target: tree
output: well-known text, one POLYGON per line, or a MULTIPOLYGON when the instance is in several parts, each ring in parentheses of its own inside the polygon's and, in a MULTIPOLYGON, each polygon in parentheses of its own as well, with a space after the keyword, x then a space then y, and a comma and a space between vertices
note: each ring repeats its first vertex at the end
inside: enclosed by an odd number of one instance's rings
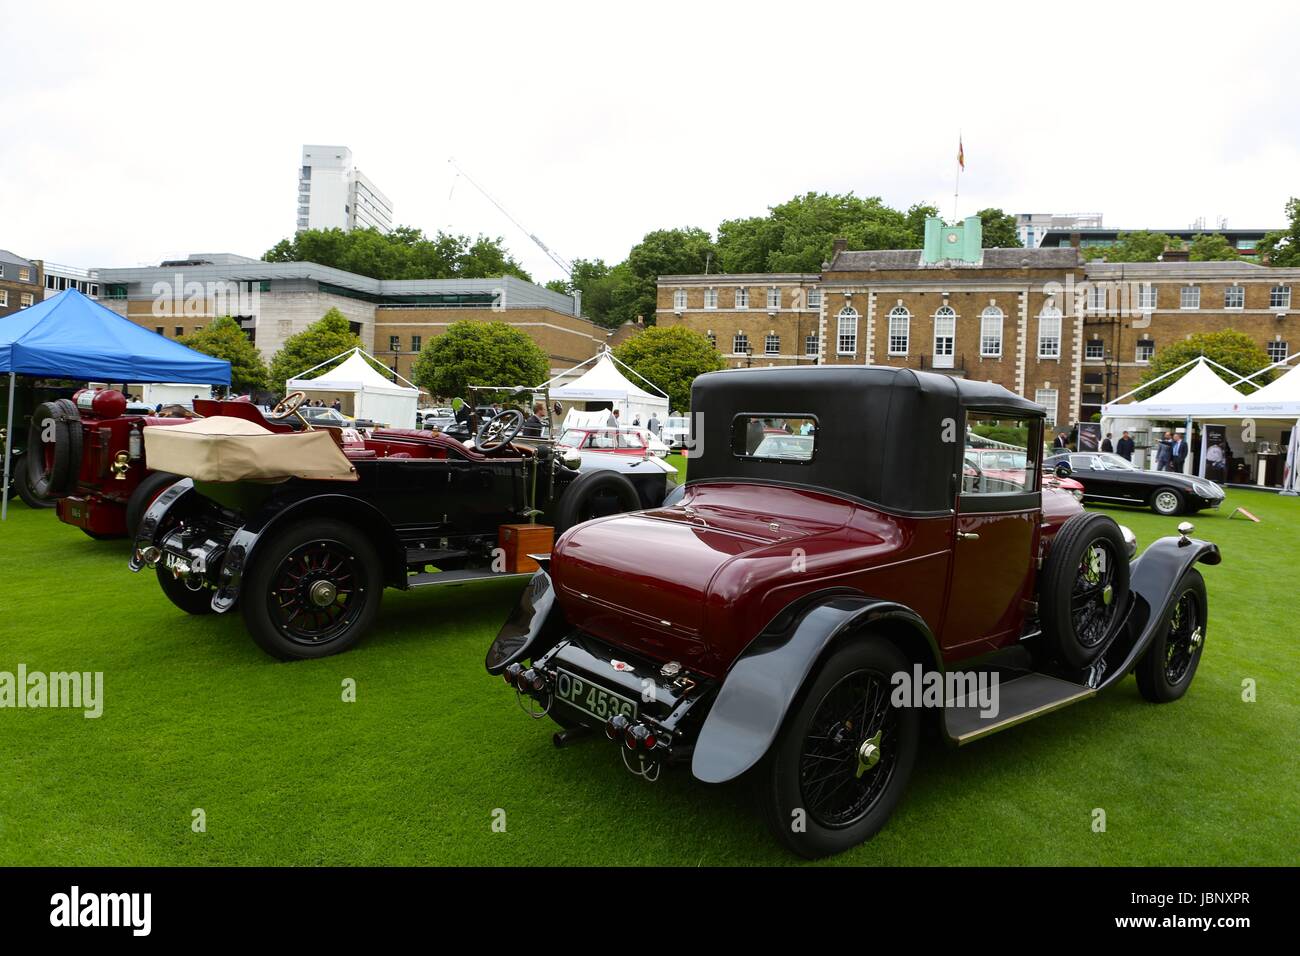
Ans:
POLYGON ((432 395, 444 398, 469 398, 468 387, 472 385, 499 385, 536 386, 548 379, 550 366, 547 354, 526 334, 503 322, 460 321, 450 325, 445 333, 437 337, 421 351, 412 369, 411 380, 432 395))
POLYGON ((672 410, 685 410, 690 408, 690 385, 699 374, 724 368, 725 362, 703 334, 679 325, 648 328, 614 349, 615 356, 666 393, 672 410))
POLYGON ((249 340, 237 321, 228 315, 213 320, 206 327, 181 338, 180 342, 190 348, 209 356, 229 361, 231 366, 231 388, 236 393, 248 393, 265 390, 268 384, 267 368, 257 349, 249 340))
POLYGON ((823 261, 829 259, 835 238, 845 238, 850 248, 857 250, 907 248, 918 248, 922 245, 924 218, 937 212, 932 206, 915 205, 905 214, 884 204, 879 197, 860 198, 851 193, 836 196, 811 192, 770 208, 767 216, 724 221, 718 228, 718 248, 723 270, 730 273, 755 272, 819 272, 823 261))
MULTIPOLYGON (((287 338, 279 351, 273 357, 270 364, 270 377, 273 390, 283 388, 284 382, 333 357, 362 344, 359 335, 353 332, 349 320, 336 308, 331 308, 322 318, 302 331, 287 338)), ((312 377, 318 377, 333 365, 313 371, 312 377)))
POLYGON ((1016 217, 997 208, 987 208, 977 212, 982 224, 982 248, 1018 248, 1023 247, 1018 235, 1016 217))
POLYGON ((1291 197, 1286 206, 1286 213, 1289 219, 1289 225, 1286 229, 1268 233, 1258 244, 1257 251, 1261 258, 1270 266, 1285 267, 1300 267, 1300 197, 1291 197))
POLYGON ((1083 254, 1086 259, 1104 258, 1107 262, 1153 262, 1158 260, 1174 241, 1166 234, 1140 230, 1121 234, 1116 243, 1110 246, 1100 246, 1084 247, 1083 254))
POLYGON ((649 233, 631 249, 625 262, 612 271, 610 291, 611 303, 605 324, 613 327, 641 315, 649 324, 654 322, 657 299, 657 280, 660 275, 704 273, 718 258, 717 249, 708 231, 694 227, 658 230, 649 233))
MULTIPOLYGON (((623 264, 611 268, 601 258, 590 260, 579 259, 574 261, 572 274, 568 280, 554 280, 546 286, 569 296, 579 291, 582 296, 582 315, 603 326, 613 328, 620 324, 622 319, 614 314, 615 290, 620 284, 627 286, 633 282, 630 269, 623 264)), ((624 297, 629 301, 636 296, 629 294, 624 297)))
POLYGON ((1211 235, 1200 234, 1194 237, 1189 244, 1189 261, 1211 261, 1234 260, 1239 258, 1237 252, 1224 236, 1219 234, 1211 235))
MULTIPOLYGON (((1263 349, 1247 334, 1231 329, 1193 334, 1185 339, 1176 341, 1158 351, 1140 382, 1149 382, 1202 355, 1242 376, 1249 375, 1271 364, 1271 360, 1263 349)), ((1186 369, 1136 393, 1136 399, 1144 399, 1171 385, 1191 369, 1186 369)), ((1258 385, 1266 384, 1274 374, 1270 372, 1251 380, 1258 385)), ((1215 370, 1222 378, 1223 372, 1215 370)))
POLYGON ((400 226, 385 234, 371 228, 345 231, 341 229, 305 230, 279 242, 264 254, 263 259, 270 262, 308 261, 379 279, 494 278, 509 274, 530 281, 530 276, 503 248, 503 239, 450 234, 440 231, 430 238, 414 227, 400 226))

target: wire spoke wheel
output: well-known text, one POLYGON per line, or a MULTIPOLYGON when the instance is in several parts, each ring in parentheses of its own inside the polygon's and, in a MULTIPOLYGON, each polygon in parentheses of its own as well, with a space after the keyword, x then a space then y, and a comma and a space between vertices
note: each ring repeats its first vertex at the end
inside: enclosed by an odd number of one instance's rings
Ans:
POLYGON ((1166 679, 1170 685, 1177 685, 1184 679, 1202 642, 1202 623, 1199 619, 1199 608, 1192 592, 1186 590, 1181 596, 1171 616, 1169 633, 1166 642, 1164 666, 1166 679))
POLYGON ((804 738, 798 769, 800 789, 808 815, 822 826, 833 829, 850 827, 868 814, 887 787, 898 758, 898 713, 890 704, 890 686, 886 674, 861 669, 845 676, 826 693, 814 714, 804 738))
POLYGON ((1085 548, 1078 567, 1070 598, 1070 612, 1079 644, 1086 648, 1096 647, 1108 636, 1119 605, 1114 601, 1116 554, 1109 540, 1095 539, 1085 548))
POLYGON ((319 540, 300 545, 285 556, 275 571, 268 597, 268 609, 275 626, 286 637, 298 644, 319 645, 334 640, 349 629, 364 608, 365 595, 359 585, 356 556, 346 544, 335 540, 319 540))

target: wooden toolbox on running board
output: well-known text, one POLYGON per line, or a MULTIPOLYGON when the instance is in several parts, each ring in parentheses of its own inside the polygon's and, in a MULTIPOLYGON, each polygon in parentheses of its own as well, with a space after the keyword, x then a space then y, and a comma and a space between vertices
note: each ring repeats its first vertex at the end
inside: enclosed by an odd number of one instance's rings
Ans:
POLYGON ((551 526, 532 524, 507 524, 499 527, 498 545, 505 553, 507 573, 523 573, 535 571, 540 567, 528 554, 549 554, 552 548, 555 530, 551 526))

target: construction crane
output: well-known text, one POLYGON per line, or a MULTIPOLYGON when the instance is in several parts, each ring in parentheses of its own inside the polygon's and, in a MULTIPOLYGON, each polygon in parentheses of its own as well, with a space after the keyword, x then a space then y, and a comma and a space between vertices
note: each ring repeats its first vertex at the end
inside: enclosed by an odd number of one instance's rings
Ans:
POLYGON ((570 262, 551 249, 546 243, 522 224, 499 202, 480 185, 455 161, 454 157, 449 157, 448 163, 486 198, 521 231, 525 233, 563 272, 566 279, 572 279, 574 268, 570 262))

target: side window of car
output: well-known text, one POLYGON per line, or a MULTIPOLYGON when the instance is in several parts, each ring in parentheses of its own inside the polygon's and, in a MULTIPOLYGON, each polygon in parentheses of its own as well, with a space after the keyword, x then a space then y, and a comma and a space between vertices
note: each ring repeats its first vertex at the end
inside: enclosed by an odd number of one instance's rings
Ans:
POLYGON ((1039 423, 1032 420, 1000 417, 992 413, 968 413, 960 488, 962 496, 987 496, 1023 494, 1038 490, 1038 455, 1030 451, 1038 444, 1034 436, 1042 431, 1039 423))

